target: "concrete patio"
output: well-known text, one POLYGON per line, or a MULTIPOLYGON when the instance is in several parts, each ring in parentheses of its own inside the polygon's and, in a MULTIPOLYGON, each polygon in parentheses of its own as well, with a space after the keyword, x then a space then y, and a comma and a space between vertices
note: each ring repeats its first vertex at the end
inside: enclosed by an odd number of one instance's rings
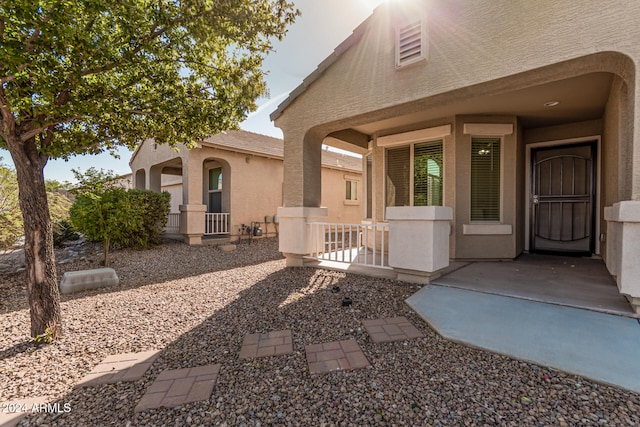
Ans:
POLYGON ((602 260, 598 258, 570 257, 535 254, 523 254, 514 261, 494 262, 452 262, 448 270, 432 283, 438 285, 547 303, 562 305, 631 317, 636 317, 630 305, 624 296, 620 294, 617 287, 602 260))
POLYGON ((596 381, 640 392, 640 323, 623 296, 619 294, 617 288, 600 260, 595 259, 526 255, 513 262, 482 262, 453 264, 452 271, 410 297, 406 302, 441 335, 447 339, 586 377, 596 381))

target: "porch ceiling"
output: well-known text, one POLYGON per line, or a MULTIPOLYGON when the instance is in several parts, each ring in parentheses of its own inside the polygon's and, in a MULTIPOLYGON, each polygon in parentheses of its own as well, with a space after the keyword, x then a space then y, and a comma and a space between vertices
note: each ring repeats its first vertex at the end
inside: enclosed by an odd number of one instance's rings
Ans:
POLYGON ((605 72, 598 72, 491 96, 471 97, 463 100, 408 114, 354 126, 351 129, 364 134, 371 135, 375 133, 388 134, 408 128, 418 123, 455 115, 517 115, 525 128, 535 128, 596 119, 602 117, 609 96, 613 75, 605 72), (550 101, 559 101, 558 105, 549 108, 543 105, 550 101))

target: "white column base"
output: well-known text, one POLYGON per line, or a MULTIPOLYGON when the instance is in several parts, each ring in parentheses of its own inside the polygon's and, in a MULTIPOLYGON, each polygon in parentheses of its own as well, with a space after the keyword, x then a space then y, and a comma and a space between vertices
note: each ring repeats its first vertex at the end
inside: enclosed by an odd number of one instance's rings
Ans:
POLYGON ((406 276, 408 270, 416 272, 413 276, 426 277, 430 274, 448 267, 449 263, 449 246, 450 222, 453 218, 452 209, 447 207, 433 206, 425 206, 421 207, 388 207, 386 211, 386 217, 389 223, 389 265, 399 271, 399 281, 402 274, 406 276))
POLYGON ((302 257, 310 253, 310 250, 314 244, 311 240, 307 228, 307 223, 321 220, 327 216, 327 207, 279 207, 277 213, 279 221, 279 251, 283 253, 287 259, 287 266, 300 266, 304 265, 304 261, 302 257))
POLYGON ((605 209, 605 219, 607 223, 607 244, 606 265, 611 274, 615 277, 620 293, 626 296, 636 312, 640 314, 640 201, 623 201, 605 209))

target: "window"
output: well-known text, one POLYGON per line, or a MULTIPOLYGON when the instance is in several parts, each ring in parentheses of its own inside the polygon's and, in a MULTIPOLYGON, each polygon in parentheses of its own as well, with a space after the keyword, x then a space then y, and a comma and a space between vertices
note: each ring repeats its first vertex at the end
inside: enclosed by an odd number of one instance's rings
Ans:
POLYGON ((208 170, 209 180, 208 203, 208 212, 217 213, 222 213, 222 168, 214 168, 208 170))
POLYGON ((426 32, 424 20, 418 20, 396 29, 396 68, 400 68, 420 61, 427 58, 427 53, 426 32))
POLYGON ((501 139, 493 137, 473 137, 471 144, 471 221, 500 221, 501 187, 501 139))
POLYGON ((372 155, 368 154, 366 157, 366 218, 373 219, 373 172, 372 170, 373 166, 373 162, 372 155))
POLYGON ((345 199, 349 201, 357 201, 358 199, 358 190, 357 186, 358 182, 354 180, 346 180, 346 194, 345 199))
POLYGON ((443 140, 419 143, 397 148, 388 149, 386 154, 386 206, 442 206, 443 202, 443 140))

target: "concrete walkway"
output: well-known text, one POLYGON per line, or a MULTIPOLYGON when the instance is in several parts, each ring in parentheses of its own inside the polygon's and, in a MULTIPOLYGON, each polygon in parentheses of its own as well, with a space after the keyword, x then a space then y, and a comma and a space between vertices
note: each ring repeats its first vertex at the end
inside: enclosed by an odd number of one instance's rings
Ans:
POLYGON ((640 393, 640 324, 637 319, 570 307, 429 284, 407 300, 408 304, 440 334, 447 339, 579 375, 598 382, 612 385, 640 393))

